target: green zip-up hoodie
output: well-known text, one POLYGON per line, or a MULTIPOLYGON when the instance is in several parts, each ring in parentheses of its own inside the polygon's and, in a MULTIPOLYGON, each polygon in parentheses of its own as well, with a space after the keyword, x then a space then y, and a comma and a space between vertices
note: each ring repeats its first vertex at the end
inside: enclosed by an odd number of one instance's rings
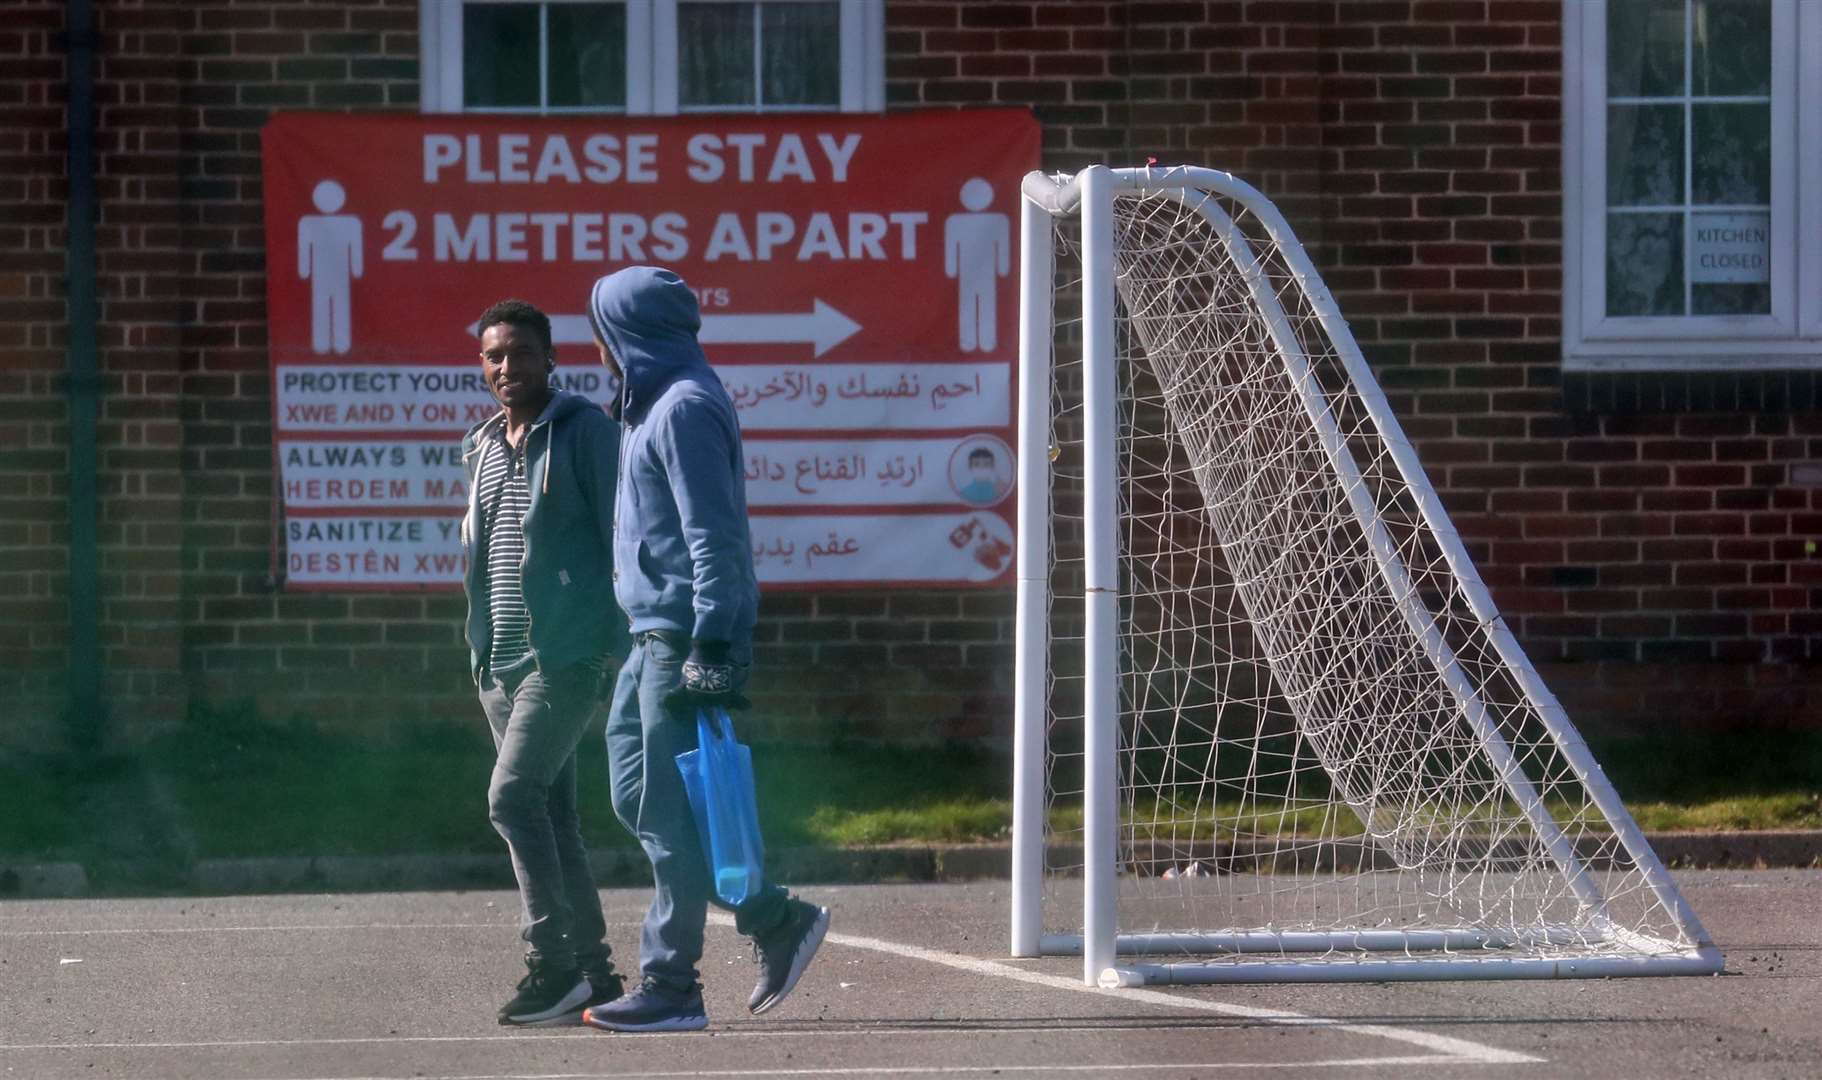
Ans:
MULTIPOLYGON (((628 625, 614 598, 613 513, 620 427, 589 399, 570 391, 557 391, 525 435, 526 473, 531 499, 524 521, 525 552, 522 567, 522 590, 530 620, 529 637, 535 665, 542 671, 553 671, 602 654, 624 656, 629 640, 628 625)), ((460 533, 467 565, 463 582, 469 605, 465 633, 471 652, 471 675, 478 682, 492 643, 491 615, 479 529, 478 477, 482 440, 506 419, 504 411, 470 429, 461 443, 468 488, 468 505, 460 533)))

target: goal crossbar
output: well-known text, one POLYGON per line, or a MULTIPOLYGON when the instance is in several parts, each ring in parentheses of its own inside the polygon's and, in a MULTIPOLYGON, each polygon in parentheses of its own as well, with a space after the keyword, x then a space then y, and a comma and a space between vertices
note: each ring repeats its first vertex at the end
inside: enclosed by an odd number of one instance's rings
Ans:
MULTIPOLYGON (((1277 208, 1247 183, 1220 171, 1187 167, 1114 170, 1096 166, 1070 178, 1031 173, 1023 189, 1018 590, 1015 659, 1013 954, 1082 953, 1085 981, 1293 981, 1372 978, 1524 978, 1718 971, 1721 957, 1496 608, 1323 281, 1277 208), (1226 360, 1192 344, 1200 306, 1213 313, 1226 320, 1243 307, 1254 357, 1302 417, 1281 440, 1327 471, 1321 493, 1377 572, 1370 597, 1401 623, 1400 645, 1428 666, 1426 707, 1454 715, 1473 746, 1467 765, 1486 774, 1577 910, 1570 926, 1243 928, 1123 933, 1118 913, 1120 762, 1122 671, 1122 552, 1116 524, 1128 482, 1117 454, 1119 341, 1124 332, 1133 364, 1149 361, 1172 434, 1198 424, 1195 393, 1226 360), (1056 222, 1080 222, 1080 532, 1082 845, 1080 934, 1045 933, 1043 925, 1053 647, 1048 623, 1057 561, 1052 463, 1062 453, 1054 426, 1056 222), (1523 719, 1543 731, 1552 761, 1615 838, 1607 862, 1622 861, 1667 922, 1671 936, 1618 929, 1607 896, 1507 738, 1511 724, 1493 716, 1396 542, 1351 444, 1370 439, 1425 548, 1439 556, 1426 574, 1443 576, 1473 643, 1522 697, 1523 719), (1116 251, 1116 227, 1136 237, 1129 207, 1167 205, 1178 215, 1161 236, 1186 239, 1182 280, 1153 280, 1127 268, 1148 254, 1116 251), (1118 953, 1327 954, 1327 959, 1237 964, 1115 964, 1118 953), (1619 942, 1617 954, 1508 956, 1509 948, 1604 947, 1619 942), (1334 413, 1338 379, 1359 421, 1345 431, 1334 413), (1173 289, 1161 304, 1174 322, 1131 315, 1173 289)), ((1369 770, 1334 767, 1335 735, 1316 733, 1306 717, 1322 711, 1304 695, 1288 707, 1329 774, 1335 800, 1358 816, 1370 841, 1406 870, 1434 873, 1410 847, 1434 841, 1405 822, 1382 825, 1369 770)), ((1277 673, 1272 645, 1284 652, 1284 616, 1251 594, 1240 564, 1263 556, 1255 539, 1235 537, 1229 524, 1219 546, 1233 566, 1234 590, 1261 640, 1282 695, 1306 673, 1277 673)), ((1457 826, 1449 850, 1486 848, 1487 867, 1450 873, 1487 892, 1504 864, 1490 855, 1498 847, 1457 826)), ((1211 503, 1230 480, 1205 453, 1182 472, 1211 503)), ((1294 484, 1285 497, 1308 497, 1294 484)))

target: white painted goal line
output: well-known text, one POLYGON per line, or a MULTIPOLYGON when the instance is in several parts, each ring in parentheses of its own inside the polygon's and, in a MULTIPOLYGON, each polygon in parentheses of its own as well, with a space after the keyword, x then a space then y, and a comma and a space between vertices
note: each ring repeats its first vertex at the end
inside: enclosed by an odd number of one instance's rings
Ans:
MULTIPOLYGON (((862 936, 830 932, 825 942, 939 964, 965 971, 1081 993, 1101 995, 1123 1001, 1212 1012, 1272 1025, 1332 1027, 1336 1030, 1406 1043, 1443 1055, 1456 1064, 1539 1064, 1545 1059, 1448 1036, 1379 1024, 1363 1024, 1313 1017, 1289 1011, 1259 1008, 1144 989, 1111 990, 1086 985, 1077 979, 1025 970, 1005 963, 862 936)), ((733 926, 733 917, 714 911, 709 920, 719 925, 733 926)))

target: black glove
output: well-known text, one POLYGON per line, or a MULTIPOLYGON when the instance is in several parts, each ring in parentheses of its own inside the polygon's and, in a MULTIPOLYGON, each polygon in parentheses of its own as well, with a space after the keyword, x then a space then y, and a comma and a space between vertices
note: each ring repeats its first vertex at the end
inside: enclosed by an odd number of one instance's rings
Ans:
POLYGON ((717 706, 736 710, 750 708, 750 702, 740 693, 735 684, 738 669, 731 657, 731 646, 728 642, 693 640, 690 654, 681 667, 681 685, 667 694, 662 701, 666 706, 675 709, 717 706))

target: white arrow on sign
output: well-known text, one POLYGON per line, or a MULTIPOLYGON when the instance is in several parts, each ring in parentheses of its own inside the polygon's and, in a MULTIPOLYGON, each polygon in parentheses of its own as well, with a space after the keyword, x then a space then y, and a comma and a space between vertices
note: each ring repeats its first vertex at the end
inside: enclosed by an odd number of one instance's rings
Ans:
MULTIPOLYGON (((811 311, 798 313, 740 314, 703 314, 698 339, 704 344, 811 344, 814 357, 819 357, 860 330, 860 325, 820 299, 815 299, 811 311)), ((588 344, 594 341, 592 329, 586 316, 578 315, 551 316, 553 344, 588 344)), ((469 328, 471 333, 477 332, 478 325, 469 328)))
POLYGON ((813 346, 813 355, 819 357, 860 330, 860 325, 820 299, 816 299, 809 313, 703 315, 699 340, 708 344, 781 344, 807 342, 813 346))

